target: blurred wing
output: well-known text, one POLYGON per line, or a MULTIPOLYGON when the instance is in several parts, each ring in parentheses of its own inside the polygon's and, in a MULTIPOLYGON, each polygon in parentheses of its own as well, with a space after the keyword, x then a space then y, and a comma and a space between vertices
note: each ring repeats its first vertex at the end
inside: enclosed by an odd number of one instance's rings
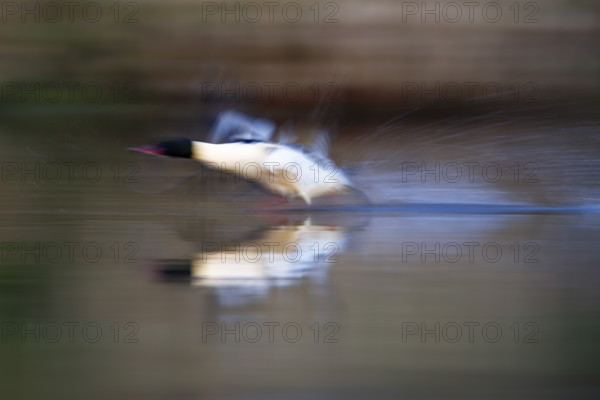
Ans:
POLYGON ((298 135, 293 132, 293 124, 289 121, 281 126, 278 132, 278 143, 282 144, 291 145, 297 143, 298 139, 298 135))
POLYGON ((330 136, 327 131, 321 130, 317 130, 313 141, 307 148, 308 152, 316 158, 328 160, 329 158, 328 154, 330 149, 331 141, 330 136))
POLYGON ((219 114, 211 130, 210 137, 211 142, 216 143, 223 143, 241 141, 269 141, 274 133, 276 126, 272 121, 265 119, 257 119, 251 118, 241 113, 234 111, 226 111, 219 114))

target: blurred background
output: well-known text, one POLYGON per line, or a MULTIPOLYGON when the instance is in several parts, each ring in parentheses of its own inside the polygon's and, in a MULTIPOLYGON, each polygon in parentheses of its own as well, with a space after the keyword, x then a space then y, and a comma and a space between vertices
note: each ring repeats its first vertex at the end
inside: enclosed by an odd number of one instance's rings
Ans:
POLYGON ((176 0, 172 1, 2 2, 0 6, 0 212, 2 235, 0 277, 0 381, 8 398, 32 398, 50 394, 63 397, 120 398, 504 398, 598 398, 599 313, 597 253, 599 188, 600 4, 592 1, 514 1, 474 2, 332 1, 256 2, 176 0), (186 160, 153 158, 127 152, 126 148, 171 135, 204 140, 216 115, 229 108, 274 121, 309 143, 316 128, 332 134, 331 155, 375 205, 371 209, 259 213, 253 206, 269 196, 244 181, 204 176, 201 167, 186 160), (244 256, 248 244, 268 241, 297 244, 309 257, 293 262, 282 256, 264 263, 222 262, 221 252, 244 256), (228 329, 255 323, 264 330, 260 341, 206 333, 223 322, 228 329), (264 323, 296 323, 304 334, 296 344, 279 335, 270 343, 264 323), (496 343, 478 333, 470 342, 464 323, 500 325, 502 333, 496 343), (422 327, 435 330, 436 323, 461 325, 463 337, 455 343, 442 331, 421 337, 422 327), (88 323, 103 330, 96 343, 78 329, 88 323), (504 254, 497 259, 478 250, 491 243, 504 254), (479 243, 472 259, 466 243, 479 243), (67 323, 78 324, 71 342, 67 323), (338 342, 323 341, 327 333, 338 342))

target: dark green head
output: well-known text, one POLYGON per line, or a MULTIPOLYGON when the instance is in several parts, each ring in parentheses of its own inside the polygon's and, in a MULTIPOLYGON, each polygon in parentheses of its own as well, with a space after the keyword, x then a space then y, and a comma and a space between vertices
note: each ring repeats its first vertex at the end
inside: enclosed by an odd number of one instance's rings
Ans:
POLYGON ((129 150, 145 154, 159 155, 166 156, 188 158, 192 158, 192 140, 185 138, 173 138, 159 141, 154 144, 145 145, 141 147, 129 148, 129 150))

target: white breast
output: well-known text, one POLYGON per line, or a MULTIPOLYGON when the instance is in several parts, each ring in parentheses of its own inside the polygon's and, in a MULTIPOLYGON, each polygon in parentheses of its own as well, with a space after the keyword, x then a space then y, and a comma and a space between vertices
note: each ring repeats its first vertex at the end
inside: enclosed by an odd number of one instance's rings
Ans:
POLYGON ((311 199, 325 194, 338 192, 352 185, 343 172, 330 160, 318 160, 298 149, 284 145, 271 143, 247 143, 239 142, 233 143, 215 144, 200 142, 193 142, 193 158, 204 163, 213 168, 235 174, 251 181, 257 182, 270 191, 289 198, 301 197, 310 205, 311 199))

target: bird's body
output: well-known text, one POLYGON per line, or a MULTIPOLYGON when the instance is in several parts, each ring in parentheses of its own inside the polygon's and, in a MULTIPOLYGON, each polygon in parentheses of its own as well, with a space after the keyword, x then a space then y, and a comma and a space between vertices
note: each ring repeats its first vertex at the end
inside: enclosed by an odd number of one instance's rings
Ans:
POLYGON ((216 144, 193 141, 192 146, 192 158, 202 162, 211 167, 225 172, 229 172, 248 180, 259 184, 269 191, 287 198, 301 197, 307 204, 311 204, 311 199, 325 195, 342 192, 352 186, 351 182, 339 168, 330 160, 318 159, 300 149, 288 145, 266 142, 247 143, 243 142, 216 144))
POLYGON ((270 192, 290 199, 300 197, 310 206, 313 199, 324 195, 342 193, 353 188, 351 181, 326 155, 329 140, 322 134, 311 148, 306 149, 296 145, 268 141, 273 134, 274 124, 266 120, 252 120, 238 113, 230 111, 222 114, 217 121, 212 135, 220 140, 225 136, 229 137, 226 143, 211 143, 186 139, 174 139, 162 141, 156 145, 130 149, 141 153, 191 158, 217 170, 234 174, 250 181, 257 183, 270 192))

